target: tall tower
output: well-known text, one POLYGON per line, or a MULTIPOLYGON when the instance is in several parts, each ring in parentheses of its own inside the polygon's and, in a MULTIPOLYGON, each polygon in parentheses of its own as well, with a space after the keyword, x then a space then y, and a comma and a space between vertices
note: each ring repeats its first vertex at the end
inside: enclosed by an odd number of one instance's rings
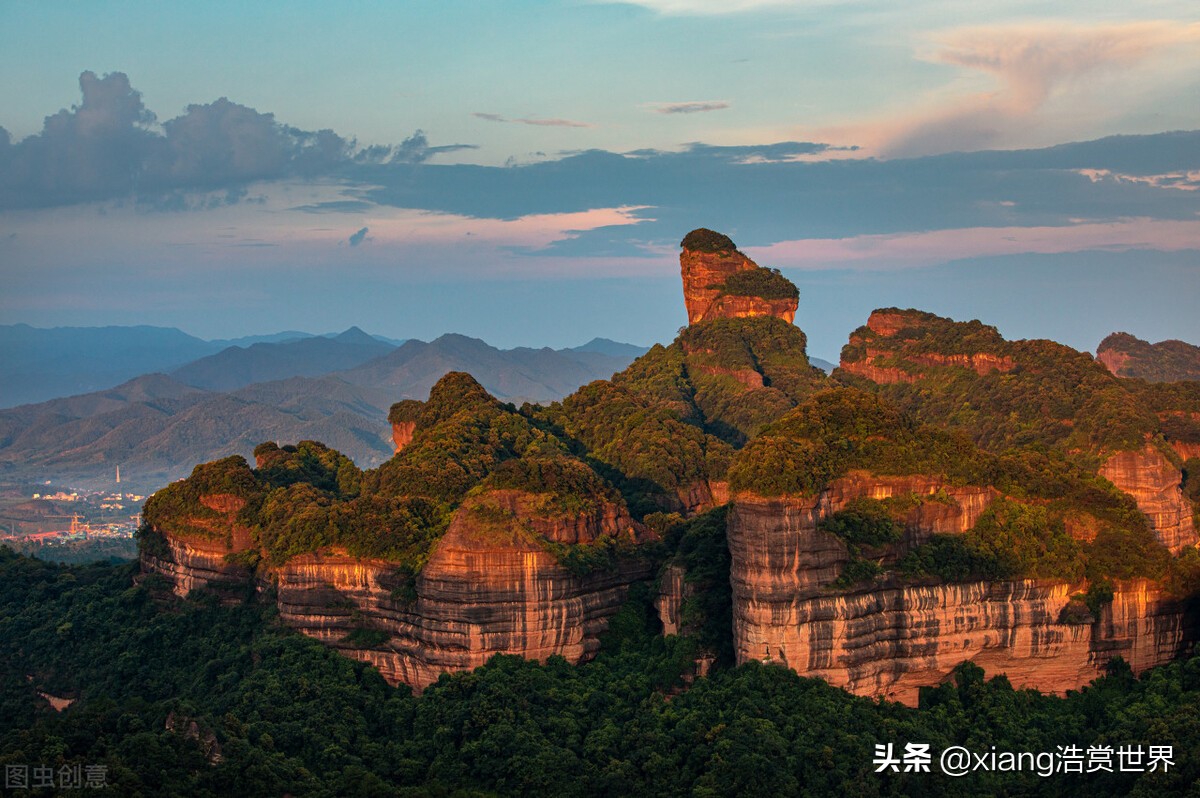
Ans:
POLYGON ((120 468, 118 464, 116 467, 116 484, 120 484, 121 480, 120 475, 120 468))

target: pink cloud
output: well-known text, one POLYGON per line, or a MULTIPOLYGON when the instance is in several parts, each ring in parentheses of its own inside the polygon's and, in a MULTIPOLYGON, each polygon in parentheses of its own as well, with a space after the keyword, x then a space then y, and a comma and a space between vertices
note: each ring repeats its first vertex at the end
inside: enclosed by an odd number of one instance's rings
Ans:
POLYGON ((1024 254, 1048 254, 1083 251, 1149 249, 1165 251, 1200 250, 1200 220, 1155 220, 1140 218, 1102 223, 1083 223, 1062 227, 982 227, 884 235, 871 235, 837 239, 808 239, 784 241, 765 247, 746 248, 751 257, 766 266, 812 269, 845 268, 880 270, 924 267, 970 257, 1024 254))
POLYGON ((1160 20, 1109 25, 1082 26, 1060 23, 999 27, 954 29, 935 35, 927 51, 918 55, 921 60, 963 68, 968 79, 972 72, 989 74, 996 82, 988 90, 948 95, 944 88, 915 107, 894 115, 814 132, 818 140, 853 141, 871 152, 888 157, 909 157, 950 151, 1045 144, 1041 139, 1069 137, 1080 121, 1113 118, 1128 110, 1109 93, 1114 91, 1136 97, 1137 87, 1158 84, 1157 70, 1179 69, 1181 64, 1200 64, 1200 23, 1180 24, 1160 20))

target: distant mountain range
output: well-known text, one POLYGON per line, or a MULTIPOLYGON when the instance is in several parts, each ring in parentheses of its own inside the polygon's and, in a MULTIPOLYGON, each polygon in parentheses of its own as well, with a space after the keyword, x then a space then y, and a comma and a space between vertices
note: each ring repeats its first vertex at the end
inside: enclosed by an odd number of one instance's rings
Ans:
MULTIPOLYGON (((321 336, 299 331, 287 331, 266 335, 206 341, 173 328, 135 326, 35 328, 25 324, 0 326, 0 409, 108 389, 147 373, 170 372, 217 353, 258 345, 297 342, 304 339, 333 338, 333 334, 321 336)), ((368 335, 352 327, 341 336, 355 333, 355 338, 368 337, 384 346, 394 346, 404 342, 368 335)), ((254 382, 278 377, 257 377, 254 382)))
POLYGON ((831 373, 837 366, 837 364, 815 357, 810 357, 809 362, 813 365, 819 368, 827 374, 831 373))
POLYGON ((355 326, 332 338, 313 336, 275 343, 259 342, 246 347, 232 346, 212 355, 201 358, 171 372, 173 378, 194 387, 218 391, 231 391, 250 384, 299 376, 310 377, 354 367, 393 351, 396 347, 370 336, 355 326))
MULTIPOLYGON (((480 340, 460 335, 445 335, 432 342, 408 341, 396 347, 354 327, 332 338, 293 332, 224 347, 162 373, 142 374, 113 387, 0 411, 0 481, 52 480, 81 487, 112 486, 118 464, 125 484, 148 491, 190 473, 190 465, 235 453, 249 456, 257 443, 318 439, 344 452, 363 467, 378 465, 393 452, 386 417, 391 403, 406 398, 425 398, 434 382, 450 370, 469 371, 497 397, 514 403, 556 401, 591 380, 609 378, 647 350, 601 338, 571 349, 497 349, 480 340)), ((62 354, 73 345, 96 356, 80 384, 118 374, 140 362, 169 362, 184 352, 199 352, 212 344, 174 330, 147 327, 92 330, 119 353, 114 363, 97 369, 103 345, 84 342, 83 328, 34 331, 54 335, 25 335, 25 342, 12 347, 15 362, 31 363, 31 350, 61 353, 57 364, 83 363, 83 355, 62 354), (137 341, 159 342, 145 351, 137 350, 137 341)), ((15 327, 0 328, 1 340, 5 340, 15 327)), ((10 370, 7 344, 4 371, 10 370)))

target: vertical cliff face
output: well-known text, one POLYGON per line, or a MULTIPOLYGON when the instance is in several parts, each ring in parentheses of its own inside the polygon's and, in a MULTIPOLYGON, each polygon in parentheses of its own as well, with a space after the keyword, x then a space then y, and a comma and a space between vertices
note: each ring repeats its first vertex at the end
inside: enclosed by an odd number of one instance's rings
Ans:
POLYGON ((937 497, 937 501, 921 502, 908 511, 904 520, 907 531, 906 545, 917 546, 934 534, 960 534, 973 526, 998 493, 992 488, 947 485, 933 476, 883 477, 862 473, 854 473, 837 480, 813 498, 763 498, 747 494, 737 495, 729 520, 728 539, 733 562, 731 575, 735 598, 735 620, 742 611, 755 614, 750 605, 766 607, 788 604, 797 592, 821 589, 835 581, 850 558, 847 546, 838 536, 818 528, 821 521, 846 508, 853 499, 866 498, 880 500, 902 496, 937 497))
POLYGON ((734 617, 739 661, 754 659, 777 661, 807 676, 815 676, 860 695, 882 696, 915 705, 920 687, 941 683, 960 662, 971 660, 992 674, 1003 674, 1018 688, 1027 687, 1058 694, 1084 685, 1103 673, 1104 663, 1120 654, 1137 673, 1179 656, 1195 631, 1186 628, 1182 607, 1142 581, 1118 585, 1113 602, 1102 609, 1100 619, 1085 617, 1075 623, 1060 622, 1073 594, 1072 585, 1021 580, 901 587, 874 587, 826 596, 795 597, 787 604, 755 608, 752 604, 734 617))
POLYGON ((392 436, 394 444, 394 450, 397 454, 412 441, 417 424, 413 421, 400 421, 392 424, 392 436))
POLYGON ((648 563, 635 557, 615 556, 609 563, 583 571, 569 569, 547 543, 568 546, 595 546, 606 541, 634 545, 645 533, 616 505, 599 506, 581 514, 554 518, 539 515, 531 498, 508 490, 462 505, 422 572, 412 581, 386 562, 358 560, 339 553, 305 555, 275 569, 281 619, 290 626, 377 667, 389 681, 424 689, 442 673, 477 668, 498 652, 542 660, 556 654, 578 663, 594 654, 608 618, 619 608, 632 581, 647 577, 648 563))
POLYGON ((204 494, 199 497, 200 506, 210 511, 202 517, 184 517, 182 525, 192 528, 193 534, 164 534, 153 530, 159 544, 151 549, 143 548, 140 557, 143 572, 161 574, 171 581, 175 593, 182 597, 194 589, 205 588, 217 593, 227 601, 241 600, 250 588, 252 569, 240 556, 252 550, 251 530, 239 522, 238 514, 245 504, 245 499, 229 494, 204 494))
POLYGON ((166 549, 156 553, 142 552, 140 558, 142 570, 147 573, 157 573, 171 581, 173 592, 183 598, 193 590, 203 588, 225 596, 227 601, 239 600, 247 594, 251 587, 253 570, 244 563, 231 562, 228 556, 240 553, 221 540, 187 540, 175 538, 165 538, 166 549))
POLYGON ((257 585, 274 584, 282 622, 378 668, 389 681, 423 689, 443 673, 476 668, 498 652, 542 660, 557 654, 577 663, 598 651, 598 636, 625 598, 630 583, 647 577, 650 565, 632 551, 647 539, 645 530, 629 516, 623 505, 604 501, 567 513, 548 507, 545 498, 514 490, 495 490, 463 503, 421 573, 414 577, 388 560, 354 557, 343 550, 328 549, 295 557, 278 566, 258 568, 230 562, 227 555, 251 550, 250 530, 238 527, 231 538, 190 539, 168 536, 160 553, 142 552, 143 569, 169 578, 180 596, 200 587, 243 598, 257 585))
POLYGON ((694 594, 694 587, 686 581, 686 568, 677 562, 666 566, 660 576, 659 590, 655 600, 655 605, 662 628, 663 636, 684 634, 683 604, 694 594))
POLYGON ((1141 510, 1147 514, 1160 541, 1176 554, 1187 547, 1196 545, 1200 537, 1194 527, 1192 506, 1181 490, 1182 474, 1154 445, 1148 443, 1141 450, 1119 452, 1109 457, 1102 465, 1099 474, 1133 497, 1141 510))
POLYGON ((685 237, 680 259, 684 293, 690 325, 713 318, 732 318, 762 316, 775 316, 792 324, 798 304, 794 288, 775 272, 762 268, 738 250, 727 237, 707 230, 696 230, 685 237))
MULTIPOLYGON (((919 687, 939 683, 963 660, 972 660, 993 674, 1005 673, 1015 686, 1059 693, 1083 685, 1100 674, 1107 659, 1120 654, 1138 671, 1177 657, 1196 630, 1189 628, 1181 605, 1144 580, 1118 584, 1113 602, 1095 619, 1071 597, 1082 587, 1064 582, 1027 580, 930 585, 874 582, 843 591, 829 589, 848 558, 844 542, 816 525, 856 496, 888 497, 902 491, 934 488, 935 481, 922 478, 882 480, 861 475, 849 480, 840 480, 812 500, 768 499, 739 494, 729 517, 728 537, 732 563, 735 650, 739 663, 753 659, 780 662, 806 676, 816 676, 861 695, 877 695, 915 704, 919 687)), ((938 502, 943 509, 923 519, 929 533, 956 533, 972 526, 996 494, 988 489, 940 488, 953 502, 938 502)))

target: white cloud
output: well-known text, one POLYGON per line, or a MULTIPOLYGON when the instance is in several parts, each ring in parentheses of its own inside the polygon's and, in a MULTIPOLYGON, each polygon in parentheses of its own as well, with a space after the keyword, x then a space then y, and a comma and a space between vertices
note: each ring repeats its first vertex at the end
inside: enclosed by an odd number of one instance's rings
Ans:
POLYGON ((1161 220, 1138 218, 1107 222, 1082 222, 1065 226, 999 227, 978 227, 883 235, 867 235, 833 239, 808 239, 784 241, 765 247, 746 247, 747 254, 763 265, 810 269, 849 268, 872 270, 926 267, 968 258, 1020 254, 1051 254, 1084 251, 1125 251, 1142 249, 1164 251, 1200 250, 1200 220, 1161 220))

